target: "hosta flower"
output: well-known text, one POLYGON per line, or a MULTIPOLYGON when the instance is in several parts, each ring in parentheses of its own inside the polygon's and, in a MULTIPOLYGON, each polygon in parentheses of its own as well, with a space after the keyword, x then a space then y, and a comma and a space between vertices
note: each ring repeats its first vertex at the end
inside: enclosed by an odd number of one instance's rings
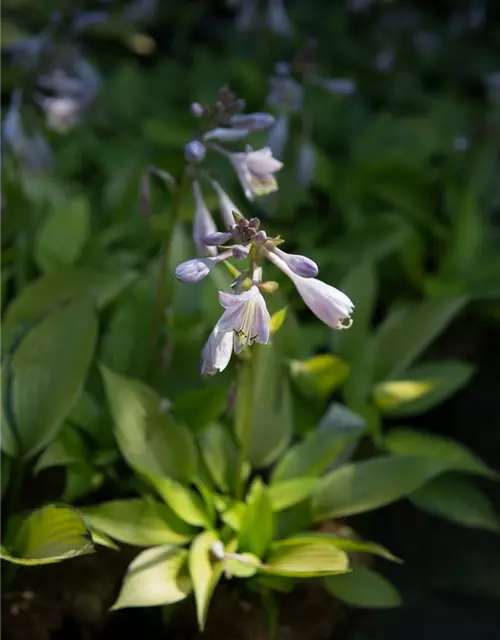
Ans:
POLYGON ((277 184, 274 174, 282 168, 283 163, 273 157, 272 151, 268 146, 259 150, 248 150, 242 153, 233 153, 228 155, 231 161, 239 179, 246 197, 251 200, 256 196, 264 196, 277 190, 277 184))
POLYGON ((218 330, 225 332, 234 331, 234 349, 237 354, 255 341, 262 344, 268 344, 270 333, 270 316, 264 299, 255 283, 249 290, 238 295, 219 292, 219 300, 225 311, 217 324, 218 330))
POLYGON ((289 137, 289 116, 286 114, 282 114, 278 119, 273 127, 269 132, 267 136, 267 144, 271 149, 274 157, 278 158, 282 157, 289 137))
POLYGON ((178 265, 175 270, 175 277, 182 282, 187 283, 195 283, 205 278, 216 264, 226 259, 232 255, 232 251, 226 251, 216 256, 204 258, 197 258, 189 260, 178 265))
POLYGON ((302 298, 311 311, 323 322, 330 327, 334 329, 344 329, 350 327, 352 323, 351 316, 354 306, 349 297, 339 290, 315 278, 305 278, 295 274, 289 267, 283 259, 274 253, 268 251, 265 256, 281 270, 290 277, 302 298))
POLYGON ((218 196, 220 213, 226 228, 230 229, 236 224, 235 213, 238 219, 243 217, 240 211, 225 191, 217 181, 211 179, 211 183, 218 196))
POLYGON ((203 349, 202 356, 201 373, 205 375, 213 375, 224 370, 227 366, 230 360, 233 348, 233 331, 225 332, 220 329, 219 325, 216 326, 209 337, 203 349))
POLYGON ((206 245, 204 241, 205 237, 216 232, 217 230, 215 223, 206 205, 198 182, 194 181, 192 186, 195 203, 195 214, 193 226, 193 240, 196 247, 202 255, 210 256, 214 256, 218 253, 215 247, 206 245))
POLYGON ((311 278, 317 276, 318 272, 318 265, 312 260, 305 256, 293 254, 289 254, 272 245, 269 242, 269 247, 265 246, 280 258, 289 268, 294 274, 306 278, 311 278))

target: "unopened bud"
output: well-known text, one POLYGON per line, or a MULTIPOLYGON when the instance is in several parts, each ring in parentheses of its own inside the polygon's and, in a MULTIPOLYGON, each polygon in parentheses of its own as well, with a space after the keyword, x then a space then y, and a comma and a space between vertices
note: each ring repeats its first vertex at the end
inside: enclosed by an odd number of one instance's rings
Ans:
POLYGON ((244 128, 234 129, 225 128, 219 127, 221 128, 216 128, 209 131, 203 135, 203 138, 206 142, 214 140, 224 142, 232 142, 240 140, 248 136, 250 131, 244 128))
POLYGON ((262 293, 271 294, 275 293, 279 288, 279 286, 278 282, 274 281, 268 281, 259 285, 259 289, 262 293))
POLYGON ((319 270, 317 264, 312 260, 304 256, 291 254, 288 254, 274 246, 270 250, 280 257, 295 274, 304 278, 312 278, 317 276, 319 270))
POLYGON ((248 222, 248 225, 256 230, 258 230, 260 226, 260 221, 258 218, 254 217, 255 218, 251 218, 248 222))
POLYGON ((204 244, 208 246, 218 246, 227 242, 232 239, 232 234, 229 232, 215 232, 208 235, 204 237, 204 244))
POLYGON ((255 235, 254 240, 257 243, 265 243, 267 240, 267 235, 266 231, 262 230, 261 230, 255 235))
POLYGON ((206 277, 210 272, 212 266, 209 259, 192 259, 178 265, 175 270, 175 277, 182 282, 187 283, 195 283, 200 281, 206 277))
POLYGON ((243 260, 247 258, 249 254, 249 248, 245 246, 241 245, 236 245, 232 247, 232 249, 233 257, 238 260, 243 260))
POLYGON ((190 107, 190 114, 194 117, 199 118, 203 116, 205 112, 204 108, 201 104, 197 102, 193 102, 190 107))
POLYGON ((194 164, 200 163, 204 160, 206 153, 206 149, 204 145, 201 141, 197 140, 193 140, 185 145, 184 151, 184 155, 187 162, 194 164))
POLYGON ((246 129, 250 131, 261 131, 273 125, 275 121, 275 117, 267 113, 255 113, 234 115, 230 118, 229 123, 232 127, 246 129))

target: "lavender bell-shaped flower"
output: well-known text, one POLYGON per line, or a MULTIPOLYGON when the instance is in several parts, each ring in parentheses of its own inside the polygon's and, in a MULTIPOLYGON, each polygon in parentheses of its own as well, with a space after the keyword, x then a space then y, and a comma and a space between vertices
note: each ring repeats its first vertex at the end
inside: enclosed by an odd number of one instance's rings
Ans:
POLYGON ((283 163, 273 157, 272 150, 268 147, 257 150, 248 150, 242 153, 235 153, 229 154, 229 158, 236 172, 241 184, 246 197, 251 201, 257 196, 267 195, 277 190, 277 182, 273 175, 283 167, 283 163))
POLYGON ((224 370, 229 363, 233 349, 233 331, 223 332, 217 324, 209 337, 204 347, 202 352, 201 373, 205 375, 213 375, 224 370))
POLYGON ((194 243, 200 253, 207 256, 215 256, 217 253, 216 247, 205 245, 205 237, 217 231, 215 223, 205 203, 199 183, 195 180, 192 185, 195 202, 195 213, 193 227, 193 237, 194 243))
POLYGON ((351 316, 354 306, 349 297, 339 290, 315 278, 305 278, 295 274, 282 258, 272 252, 266 251, 266 257, 282 271, 289 276, 306 304, 317 317, 328 326, 337 330, 349 328, 352 323, 351 316))
POLYGON ((255 283, 249 290, 238 295, 219 292, 219 300, 225 311, 217 324, 218 330, 227 332, 234 331, 234 349, 237 354, 255 341, 262 344, 267 344, 270 336, 270 316, 264 299, 255 283))

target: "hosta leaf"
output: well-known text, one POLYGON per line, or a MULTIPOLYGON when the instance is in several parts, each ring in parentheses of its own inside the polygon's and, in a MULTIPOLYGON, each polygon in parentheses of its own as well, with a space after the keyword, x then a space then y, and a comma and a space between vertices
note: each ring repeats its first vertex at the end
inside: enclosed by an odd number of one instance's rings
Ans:
POLYGON ((81 297, 90 298, 96 306, 101 307, 111 300, 128 284, 135 278, 135 273, 131 272, 119 273, 106 273, 101 270, 84 268, 67 268, 43 277, 27 285, 6 310, 5 319, 10 322, 31 323, 36 321, 43 315, 58 306, 81 297))
POLYGON ((97 317, 89 300, 78 300, 61 307, 46 316, 26 333, 18 346, 8 358, 2 370, 2 400, 5 420, 3 432, 2 445, 5 451, 14 457, 30 458, 53 440, 66 417, 76 402, 82 390, 93 355, 97 334, 97 317))
POLYGON ((374 458, 364 461, 346 464, 322 478, 313 497, 313 513, 316 520, 323 520, 330 517, 340 517, 364 512, 384 506, 412 493, 432 478, 448 469, 447 464, 437 459, 413 456, 394 455, 374 458))
POLYGON ((275 482, 269 488, 268 494, 273 512, 278 512, 303 501, 310 496, 314 491, 318 482, 317 478, 304 477, 288 480, 275 482))
POLYGON ((124 579, 118 599, 110 610, 115 610, 132 607, 145 607, 171 604, 182 600, 188 596, 192 588, 191 580, 186 570, 186 563, 188 551, 172 545, 165 545, 147 549, 139 554, 130 564, 124 579))
POLYGON ((292 378, 296 383, 301 391, 313 396, 324 399, 331 395, 334 390, 346 379, 349 373, 349 367, 342 359, 330 354, 319 354, 305 361, 292 360, 290 364, 290 369, 292 378))
POLYGON ((219 489, 225 493, 234 492, 236 486, 239 467, 239 455, 234 442, 228 430, 217 424, 213 423, 205 427, 198 437, 201 454, 213 480, 219 489))
POLYGON ((349 570, 349 562, 346 553, 323 540, 319 539, 302 542, 291 540, 285 540, 273 545, 261 571, 288 577, 315 577, 343 573, 349 570))
POLYGON ((56 466, 65 466, 79 461, 86 458, 88 454, 85 444, 78 430, 66 423, 65 423, 56 439, 46 448, 38 459, 33 471, 36 474, 44 469, 56 466))
POLYGON ((83 519, 75 509, 60 505, 48 505, 33 512, 23 521, 15 538, 15 542, 11 551, 2 549, 0 557, 16 564, 27 565, 38 565, 54 563, 93 552, 92 538, 90 532, 83 519))
POLYGON ((350 605, 367 608, 391 608, 400 606, 403 603, 401 597, 395 587, 378 573, 363 566, 357 565, 352 567, 352 571, 344 575, 325 577, 324 583, 328 591, 334 596, 350 605))
POLYGON ((193 490, 167 477, 154 476, 150 474, 146 477, 170 507, 180 518, 189 524, 196 526, 207 527, 212 527, 212 519, 207 507, 199 495, 193 490))
POLYGON ((101 364, 101 370, 114 423, 114 430, 118 445, 127 462, 137 471, 145 475, 168 476, 177 481, 190 481, 195 474, 197 453, 193 437, 187 429, 176 422, 171 414, 161 410, 160 401, 153 390, 139 381, 119 376, 101 364))
POLYGON ((500 529, 500 519, 492 504, 483 492, 466 479, 450 474, 444 474, 426 484, 410 496, 411 502, 426 512, 439 516, 457 524, 473 528, 479 528, 498 533, 500 529))
POLYGON ((252 360, 244 363, 244 367, 238 383, 236 407, 235 432, 239 442, 243 442, 244 434, 249 432, 248 460, 253 467, 260 467, 270 465, 287 447, 292 435, 292 410, 289 383, 284 374, 275 343, 268 345, 255 345, 252 349, 252 360))
POLYGON ((327 541, 330 544, 348 553, 367 553, 381 557, 394 562, 403 562, 391 553, 388 549, 377 543, 357 540, 345 537, 341 537, 325 532, 316 532, 300 533, 289 538, 291 540, 296 540, 300 542, 306 542, 319 539, 327 541))
POLYGON ((399 379, 382 382, 376 385, 373 391, 374 402, 383 414, 393 417, 411 415, 426 411, 447 399, 462 387, 467 384, 473 374, 474 368, 469 364, 457 361, 448 361, 446 362, 426 363, 406 371, 399 379))
POLYGON ((271 335, 277 332, 282 326, 285 321, 287 314, 288 307, 284 307, 277 311, 271 316, 270 323, 270 331, 271 335))
POLYGON ((268 490, 258 478, 253 483, 249 491, 247 499, 247 507, 244 513, 238 538, 238 548, 243 551, 247 551, 253 553, 259 557, 263 556, 273 538, 274 532, 274 519, 271 501, 268 490))
POLYGON ((320 427, 298 444, 290 448, 275 467, 272 477, 272 484, 304 476, 319 476, 336 458, 347 446, 357 440, 364 430, 365 425, 363 419, 356 416, 358 421, 343 425, 332 413, 331 418, 323 421, 320 427))
POLYGON ((64 208, 56 208, 45 217, 35 239, 35 253, 36 261, 43 271, 50 272, 64 265, 72 265, 77 261, 88 239, 90 230, 90 214, 88 202, 80 196, 67 203, 64 208))
POLYGON ((197 431, 212 422, 216 422, 222 415, 226 409, 228 402, 228 388, 224 386, 211 386, 205 388, 190 390, 175 399, 175 414, 192 429, 197 431))
POLYGON ((211 531, 207 531, 198 535, 190 547, 188 560, 189 572, 191 577, 196 603, 197 620, 200 630, 204 629, 209 606, 212 595, 223 571, 223 563, 215 559, 211 551, 212 544, 218 540, 216 532, 211 531))
POLYGON ((431 299, 418 304, 401 308, 391 313, 378 328, 374 337, 375 345, 374 361, 375 365, 375 381, 384 380, 402 373, 431 343, 446 327, 461 310, 468 300, 464 297, 451 297, 449 298, 431 299))
POLYGON ((107 502, 91 507, 82 508, 82 513, 88 525, 97 531, 105 534, 118 541, 133 545, 144 546, 167 544, 182 544, 190 540, 196 532, 184 522, 165 504, 150 499, 136 498, 135 499, 117 500, 107 502))
POLYGON ((490 468, 463 444, 450 438, 427 432, 409 428, 398 428, 390 430, 385 440, 385 446, 390 453, 401 455, 412 455, 433 458, 446 464, 448 469, 466 472, 497 478, 499 473, 490 468))

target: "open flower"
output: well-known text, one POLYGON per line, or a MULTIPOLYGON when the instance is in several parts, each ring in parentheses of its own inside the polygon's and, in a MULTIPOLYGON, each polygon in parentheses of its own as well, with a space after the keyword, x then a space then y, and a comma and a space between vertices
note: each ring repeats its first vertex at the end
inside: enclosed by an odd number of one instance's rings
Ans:
POLYGON ((284 260, 274 253, 266 251, 266 257, 281 270, 289 276, 306 304, 310 309, 320 320, 333 329, 345 329, 350 327, 352 323, 351 315, 354 308, 354 305, 348 296, 339 290, 315 278, 306 278, 295 274, 284 261, 284 260))
POLYGON ((234 349, 237 354, 255 341, 262 344, 268 344, 270 333, 270 316, 264 299, 257 286, 253 285, 249 290, 238 295, 219 292, 219 300, 225 311, 217 324, 218 331, 234 332, 234 349))
POLYGON ((233 332, 225 332, 220 329, 219 324, 217 324, 208 339, 203 349, 202 356, 201 373, 205 375, 213 375, 224 370, 227 366, 230 360, 233 348, 233 332))
POLYGON ((251 200, 256 196, 264 196, 277 190, 277 183, 274 174, 282 168, 283 163, 273 157, 272 151, 269 147, 265 147, 255 151, 250 149, 245 152, 228 154, 239 179, 246 197, 251 200))

